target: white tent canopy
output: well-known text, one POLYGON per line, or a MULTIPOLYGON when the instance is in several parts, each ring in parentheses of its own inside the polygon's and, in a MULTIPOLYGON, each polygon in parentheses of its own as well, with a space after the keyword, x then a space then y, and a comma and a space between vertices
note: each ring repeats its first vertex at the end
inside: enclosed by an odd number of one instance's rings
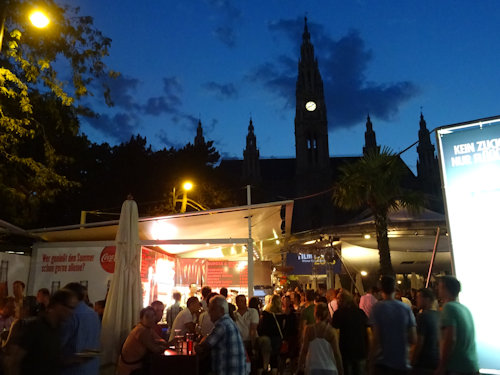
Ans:
MULTIPOLYGON (((254 246, 254 253, 257 257, 266 259, 278 255, 283 243, 290 237, 293 205, 293 201, 282 201, 269 203, 212 210, 158 217, 139 218, 139 237, 141 246, 157 246, 167 253, 184 258, 247 258, 242 247, 248 244, 249 235, 248 224, 248 216, 251 215, 252 235, 254 246), (230 247, 235 247, 234 253, 230 247)), ((46 242, 57 243, 63 246, 76 242, 91 242, 106 246, 113 246, 118 227, 118 220, 97 223, 31 230, 31 234, 46 242)))

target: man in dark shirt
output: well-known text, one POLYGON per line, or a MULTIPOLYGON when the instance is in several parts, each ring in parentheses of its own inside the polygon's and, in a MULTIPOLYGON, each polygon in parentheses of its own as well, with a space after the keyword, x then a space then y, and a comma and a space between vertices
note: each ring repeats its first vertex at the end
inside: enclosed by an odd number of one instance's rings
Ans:
POLYGON ((13 356, 11 365, 20 375, 44 374, 59 375, 63 366, 63 359, 61 349, 60 327, 62 322, 69 318, 78 304, 78 300, 74 292, 65 289, 61 289, 54 293, 50 300, 47 310, 34 320, 27 323, 23 331, 15 348, 16 354, 13 356))
POLYGON ((431 375, 436 368, 439 362, 439 337, 438 333, 439 319, 439 313, 432 309, 435 300, 435 296, 432 290, 428 288, 423 288, 418 291, 416 300, 418 309, 421 311, 416 317, 417 329, 417 342, 412 352, 412 364, 414 368, 412 374, 419 375, 431 375))
POLYGON ((368 336, 367 332, 368 324, 368 319, 364 311, 357 307, 352 296, 348 291, 342 290, 338 296, 338 308, 334 313, 332 319, 332 327, 339 329, 339 344, 344 371, 344 375, 360 375, 365 374, 366 361, 368 349, 368 336))

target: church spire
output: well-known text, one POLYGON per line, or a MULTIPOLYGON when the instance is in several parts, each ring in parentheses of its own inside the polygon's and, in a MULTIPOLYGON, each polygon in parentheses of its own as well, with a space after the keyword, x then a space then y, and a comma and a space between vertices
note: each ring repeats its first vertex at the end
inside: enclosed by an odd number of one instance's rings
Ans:
POLYGON ((317 59, 314 54, 314 48, 311 42, 307 22, 307 18, 305 18, 304 31, 302 37, 302 41, 300 59, 298 65, 298 75, 296 85, 296 107, 295 126, 296 148, 296 174, 301 175, 307 173, 325 172, 330 166, 328 142, 328 132, 325 101, 324 102, 323 82, 319 71, 317 59))
POLYGON ((375 151, 379 151, 381 147, 377 145, 375 131, 374 133, 373 126, 369 115, 368 113, 367 118, 365 136, 365 145, 363 148, 363 153, 364 155, 368 154, 371 150, 375 151))
POLYGON ((197 134, 194 140, 194 145, 197 146, 203 145, 205 144, 205 140, 203 136, 203 131, 201 122, 201 118, 198 123, 197 130, 197 134))
POLYGON ((254 132, 254 128, 252 118, 250 118, 248 129, 248 133, 246 139, 246 147, 243 152, 244 159, 243 162, 243 178, 245 182, 252 183, 254 184, 260 182, 260 174, 259 151, 257 148, 256 139, 254 132))
POLYGON ((418 133, 419 141, 417 148, 418 157, 417 164, 417 173, 419 182, 422 190, 427 193, 436 196, 440 201, 441 197, 440 181, 437 157, 435 155, 435 148, 430 139, 430 134, 427 128, 423 114, 421 111, 420 118, 420 128, 418 133))

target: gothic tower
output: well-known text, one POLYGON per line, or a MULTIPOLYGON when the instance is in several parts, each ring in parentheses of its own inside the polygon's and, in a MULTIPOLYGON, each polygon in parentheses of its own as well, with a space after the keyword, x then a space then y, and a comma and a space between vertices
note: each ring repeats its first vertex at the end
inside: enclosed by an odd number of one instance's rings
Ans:
POLYGON ((300 59, 298 65, 298 76, 296 84, 296 105, 295 128, 296 156, 296 175, 301 176, 306 174, 326 172, 330 168, 329 162, 328 133, 326 109, 323 90, 323 82, 318 67, 318 62, 314 55, 314 48, 310 40, 310 35, 307 25, 307 18, 305 18, 305 24, 302 38, 301 53, 300 59))
POLYGON ((333 208, 331 194, 321 194, 332 186, 332 174, 329 155, 327 115, 322 80, 314 53, 314 48, 311 42, 306 17, 298 66, 298 75, 296 85, 295 145, 296 149, 295 172, 296 176, 295 193, 297 197, 309 197, 305 199, 296 200, 294 207, 294 218, 293 227, 295 231, 299 231, 322 227, 331 223, 333 208))
POLYGON ((256 137, 254 133, 254 128, 253 123, 251 117, 248 128, 248 133, 246 139, 246 147, 243 152, 243 180, 247 183, 255 184, 260 182, 260 176, 259 151, 257 148, 256 137))
POLYGON ((369 114, 367 117, 365 136, 365 145, 363 148, 363 155, 365 155, 372 150, 376 151, 380 151, 380 146, 377 145, 375 132, 374 132, 372 123, 369 114))
POLYGON ((202 127, 201 120, 199 120, 197 130, 197 134, 194 140, 194 145, 196 146, 200 146, 205 144, 205 140, 203 136, 203 131, 202 127))
POLYGON ((417 172, 420 188, 436 202, 431 202, 431 208, 438 210, 442 210, 441 206, 442 198, 438 161, 435 155, 435 148, 430 139, 430 134, 426 126, 426 122, 422 113, 420 116, 419 142, 417 148, 418 157, 417 164, 417 172))

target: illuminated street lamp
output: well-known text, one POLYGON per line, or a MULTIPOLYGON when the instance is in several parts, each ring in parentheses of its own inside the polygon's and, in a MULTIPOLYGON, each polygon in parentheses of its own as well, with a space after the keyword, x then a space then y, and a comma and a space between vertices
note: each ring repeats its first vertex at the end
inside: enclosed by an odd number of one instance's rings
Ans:
MULTIPOLYGON (((45 28, 50 22, 48 16, 44 14, 41 10, 38 9, 29 14, 29 18, 31 22, 35 27, 40 28, 45 28)), ((3 1, 4 4, 0 7, 0 52, 1 54, 3 38, 5 26, 5 22, 7 17, 7 9, 8 7, 7 2, 3 1)))
POLYGON ((186 181, 183 185, 183 195, 181 208, 180 212, 183 213, 187 212, 186 211, 188 198, 187 197, 187 192, 193 189, 193 185, 190 181, 186 181))
POLYGON ((182 199, 179 199, 179 194, 178 196, 175 186, 172 192, 174 211, 177 203, 181 202, 181 206, 180 213, 185 213, 188 205, 189 206, 198 211, 206 210, 207 208, 195 201, 187 197, 187 192, 193 189, 194 186, 192 182, 186 180, 182 185, 182 199))
POLYGON ((50 21, 48 17, 41 11, 39 10, 34 10, 29 16, 29 18, 31 22, 35 27, 40 28, 44 28, 48 25, 50 21))

